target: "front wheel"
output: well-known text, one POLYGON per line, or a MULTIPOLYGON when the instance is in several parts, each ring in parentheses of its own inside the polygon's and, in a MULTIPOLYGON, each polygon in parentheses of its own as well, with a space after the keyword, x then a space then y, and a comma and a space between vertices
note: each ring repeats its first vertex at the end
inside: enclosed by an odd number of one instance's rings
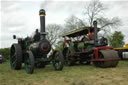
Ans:
POLYGON ((28 74, 32 74, 34 70, 34 57, 32 52, 31 51, 27 51, 27 52, 24 59, 25 69, 28 74))
POLYGON ((52 58, 53 57, 52 63, 55 70, 62 70, 63 68, 64 61, 63 56, 61 52, 56 50, 53 54, 52 58))

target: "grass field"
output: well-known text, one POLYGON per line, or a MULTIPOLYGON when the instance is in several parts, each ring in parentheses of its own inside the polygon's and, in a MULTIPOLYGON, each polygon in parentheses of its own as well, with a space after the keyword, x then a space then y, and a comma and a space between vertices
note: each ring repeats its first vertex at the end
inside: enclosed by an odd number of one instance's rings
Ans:
POLYGON ((54 68, 53 70, 52 65, 49 65, 44 68, 38 69, 40 68, 36 68, 33 74, 26 74, 26 73, 23 67, 22 69, 17 71, 10 69, 10 67, 9 62, 8 62, 1 64, 0 65, 0 85, 128 85, 128 61, 120 61, 119 65, 115 68, 97 68, 91 65, 80 65, 69 67, 65 67, 63 71, 54 71, 54 68))

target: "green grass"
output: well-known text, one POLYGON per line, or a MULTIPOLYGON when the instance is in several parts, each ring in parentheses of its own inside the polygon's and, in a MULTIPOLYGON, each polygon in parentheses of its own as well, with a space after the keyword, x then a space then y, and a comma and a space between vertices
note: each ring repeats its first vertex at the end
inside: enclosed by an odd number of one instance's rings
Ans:
POLYGON ((120 61, 119 65, 115 68, 97 68, 92 65, 80 65, 69 67, 64 67, 63 71, 54 71, 52 65, 48 65, 44 68, 37 68, 35 69, 33 74, 27 74, 23 67, 22 69, 17 71, 15 70, 10 69, 10 65, 9 62, 8 62, 1 64, 0 65, 0 85, 127 85, 128 81, 128 61, 120 61))

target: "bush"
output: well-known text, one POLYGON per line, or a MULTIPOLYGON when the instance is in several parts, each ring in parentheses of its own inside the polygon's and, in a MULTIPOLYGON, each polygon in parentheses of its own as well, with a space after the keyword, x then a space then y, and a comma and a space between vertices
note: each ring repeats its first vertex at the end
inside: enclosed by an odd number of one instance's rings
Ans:
POLYGON ((10 52, 10 48, 4 48, 0 49, 0 56, 1 54, 4 58, 9 59, 10 52))

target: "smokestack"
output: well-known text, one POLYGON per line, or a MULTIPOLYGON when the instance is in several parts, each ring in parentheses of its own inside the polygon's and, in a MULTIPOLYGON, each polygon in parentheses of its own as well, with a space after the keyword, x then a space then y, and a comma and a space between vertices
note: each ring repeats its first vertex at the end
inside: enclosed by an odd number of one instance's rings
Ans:
POLYGON ((99 45, 98 44, 98 33, 97 35, 98 31, 97 26, 97 21, 95 21, 93 22, 94 28, 94 34, 95 38, 94 43, 95 41, 95 46, 99 45))
POLYGON ((45 10, 44 9, 40 9, 39 13, 40 17, 40 29, 41 39, 45 39, 46 34, 45 29, 45 10))

